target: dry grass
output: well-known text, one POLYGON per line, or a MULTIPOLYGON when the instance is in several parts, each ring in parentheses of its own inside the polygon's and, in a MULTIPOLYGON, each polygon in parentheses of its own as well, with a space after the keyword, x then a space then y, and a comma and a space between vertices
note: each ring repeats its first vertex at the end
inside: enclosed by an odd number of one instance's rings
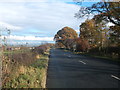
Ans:
POLYGON ((40 55, 29 50, 25 50, 27 51, 18 52, 17 50, 16 54, 14 50, 14 53, 4 53, 4 55, 2 57, 2 86, 4 88, 45 88, 46 70, 47 70, 48 58, 49 51, 47 51, 44 55, 40 55))

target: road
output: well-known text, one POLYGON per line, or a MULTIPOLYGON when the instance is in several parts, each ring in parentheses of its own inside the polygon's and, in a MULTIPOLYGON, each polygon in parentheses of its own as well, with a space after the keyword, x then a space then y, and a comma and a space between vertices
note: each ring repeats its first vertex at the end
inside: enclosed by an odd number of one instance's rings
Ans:
POLYGON ((97 58, 90 57, 83 55, 76 55, 71 52, 67 52, 63 50, 59 49, 52 49, 50 53, 51 53, 49 62, 48 71, 46 87, 49 88, 120 88, 120 80, 119 75, 120 75, 119 71, 120 69, 119 64, 111 61, 97 58))

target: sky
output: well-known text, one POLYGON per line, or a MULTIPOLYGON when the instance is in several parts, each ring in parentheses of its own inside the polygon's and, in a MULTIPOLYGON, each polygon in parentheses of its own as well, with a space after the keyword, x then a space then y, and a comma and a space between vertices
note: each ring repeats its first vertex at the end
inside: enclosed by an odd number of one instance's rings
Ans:
POLYGON ((41 43, 42 42, 47 42, 54 43, 53 38, 54 36, 57 32, 59 30, 66 26, 73 28, 79 35, 79 25, 87 19, 87 17, 86 17, 79 19, 78 19, 74 17, 75 13, 77 13, 81 6, 89 6, 93 4, 95 2, 84 2, 80 5, 76 5, 73 1, 73 0, 35 0, 0 0, 0 30, 2 30, 2 38, 7 35, 7 31, 9 28, 11 32, 9 36, 6 37, 8 41, 11 45, 20 44, 25 44, 26 42, 31 45, 37 45, 41 43))

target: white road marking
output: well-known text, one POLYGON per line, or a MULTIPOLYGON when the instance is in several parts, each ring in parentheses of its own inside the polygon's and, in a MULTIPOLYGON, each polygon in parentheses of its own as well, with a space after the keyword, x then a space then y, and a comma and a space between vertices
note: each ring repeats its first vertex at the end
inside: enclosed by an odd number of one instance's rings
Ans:
POLYGON ((70 55, 67 57, 72 57, 70 55))
POLYGON ((120 80, 120 78, 116 77, 118 76, 111 75, 111 77, 116 78, 114 79, 120 80))
POLYGON ((82 61, 78 61, 84 64, 86 64, 86 63, 82 61))

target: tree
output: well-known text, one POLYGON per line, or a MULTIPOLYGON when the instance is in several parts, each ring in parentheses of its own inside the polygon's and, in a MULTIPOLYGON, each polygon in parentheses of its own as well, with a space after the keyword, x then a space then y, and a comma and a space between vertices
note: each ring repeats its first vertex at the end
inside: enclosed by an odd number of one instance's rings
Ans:
POLYGON ((97 23, 96 23, 94 19, 90 19, 92 20, 87 20, 83 23, 80 25, 80 35, 79 35, 81 39, 83 38, 89 41, 89 43, 92 47, 95 46, 99 46, 103 47, 103 43, 104 44, 107 37, 106 38, 106 33, 109 31, 104 27, 106 27, 105 22, 97 23))
POLYGON ((75 40, 73 39, 69 39, 65 40, 65 42, 66 48, 73 51, 74 50, 75 40))
POLYGON ((116 25, 120 26, 120 2, 111 2, 113 1, 109 2, 105 2, 106 1, 104 0, 104 2, 101 2, 96 3, 89 7, 84 7, 80 8, 79 12, 75 14, 75 17, 80 18, 85 16, 89 16, 90 14, 94 14, 97 21, 101 22, 103 20, 107 20, 105 21, 111 22, 116 25))
POLYGON ((120 26, 114 25, 116 26, 111 26, 110 29, 110 38, 111 44, 113 44, 120 45, 120 26))
POLYGON ((64 47, 63 43, 59 42, 56 42, 55 47, 58 48, 65 48, 65 45, 64 47))
MULTIPOLYGON (((78 35, 82 38, 84 38, 88 40, 88 39, 93 39, 96 33, 95 23, 94 20, 87 20, 81 24, 80 27, 80 35, 78 35)), ((89 40, 89 41, 90 41, 91 40, 89 40)))
POLYGON ((89 48, 89 44, 87 40, 79 38, 77 38, 75 39, 76 47, 76 51, 88 52, 89 48))
POLYGON ((63 48, 64 46, 67 47, 66 41, 67 42, 66 40, 69 39, 73 39, 78 37, 78 36, 75 30, 69 27, 65 27, 63 28, 57 32, 57 33, 54 37, 54 41, 55 39, 56 43, 62 43, 64 45, 63 48))

